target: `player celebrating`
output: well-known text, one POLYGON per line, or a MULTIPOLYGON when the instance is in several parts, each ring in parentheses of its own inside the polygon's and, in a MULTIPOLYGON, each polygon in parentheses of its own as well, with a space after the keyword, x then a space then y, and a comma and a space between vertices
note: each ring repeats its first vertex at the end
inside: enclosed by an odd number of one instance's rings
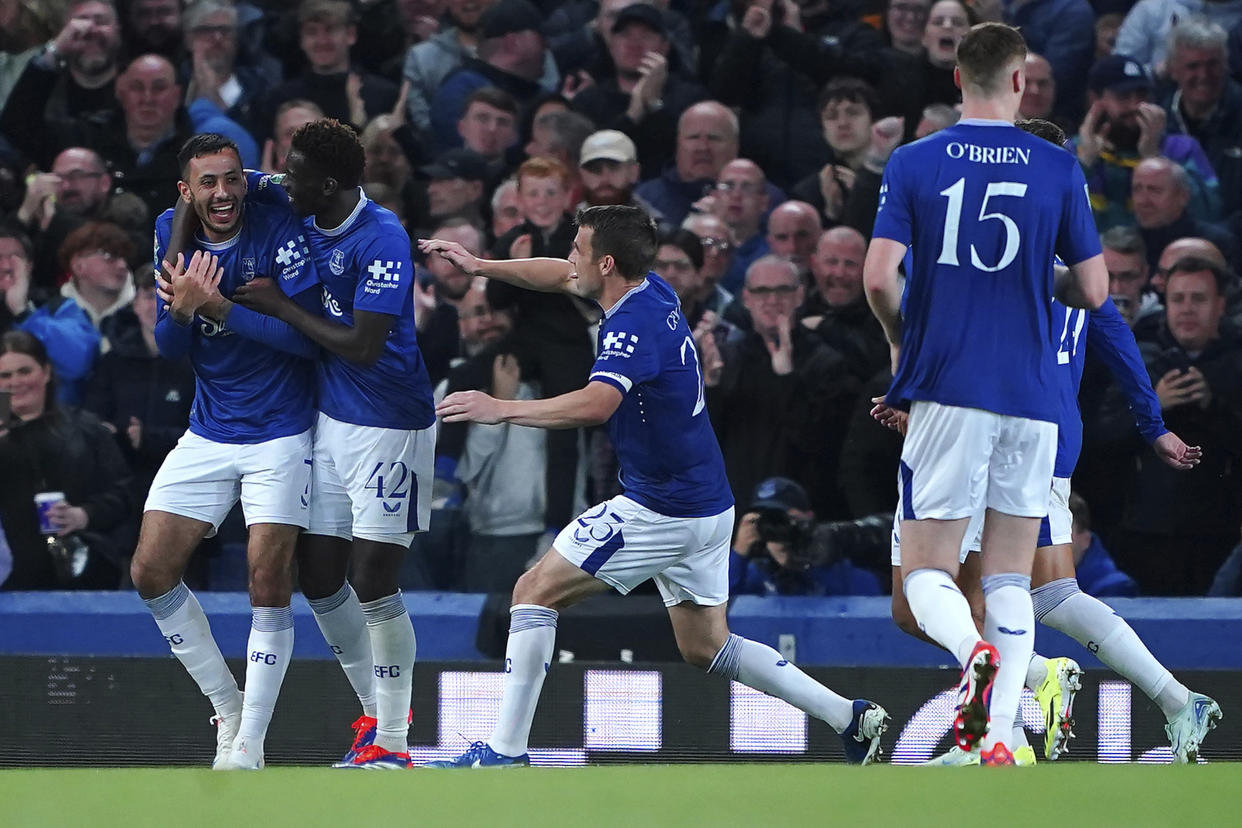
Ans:
POLYGON ((172 276, 171 305, 160 300, 155 336, 163 356, 174 359, 189 355, 197 380, 189 428, 162 465, 150 488, 138 544, 131 566, 132 579, 172 649, 216 709, 218 729, 214 768, 256 769, 262 766, 264 738, 293 648, 290 563, 299 529, 306 527, 313 400, 312 362, 272 348, 253 346, 215 322, 196 314, 212 292, 230 293, 256 275, 272 276, 293 290, 315 274, 307 265, 301 228, 283 211, 260 205, 243 206, 246 187, 237 146, 219 135, 203 134, 187 140, 179 155, 181 201, 191 209, 201 227, 188 263, 178 254, 176 267, 163 260, 174 212, 166 211, 156 222, 155 265, 165 264, 172 276), (199 602, 181 580, 191 555, 202 538, 214 532, 240 497, 249 532, 248 557, 253 618, 249 640, 244 701, 214 639, 199 602))
POLYGON ((1012 764, 1009 739, 1034 638, 1029 582, 1040 519, 1046 515, 1056 450, 1057 382, 1049 297, 1055 293, 1071 307, 1097 308, 1106 298, 1108 281, 1079 166, 1062 151, 1012 126, 1024 89, 1025 42, 1014 28, 991 22, 973 27, 958 45, 955 77, 964 95, 962 122, 896 151, 886 167, 880 205, 863 275, 869 300, 895 352, 894 381, 887 398, 894 406, 912 408, 900 466, 903 498, 901 525, 904 592, 921 630, 956 656, 963 669, 954 729, 958 745, 968 750, 981 740, 984 764, 1012 764), (968 519, 986 507, 981 575, 985 597, 984 641, 976 631, 967 602, 953 580, 968 519), (904 309, 896 270, 911 248, 904 309), (1053 253, 1071 264, 1065 277, 1053 284, 1053 253))
MULTIPOLYGON (((1129 327, 1110 298, 1098 310, 1086 311, 1053 303, 1053 321, 1063 320, 1056 350, 1060 379, 1057 453, 1049 512, 1041 523, 1032 576, 1035 619, 1076 639, 1122 676, 1139 686, 1164 712, 1175 761, 1194 762, 1202 739, 1221 717, 1218 704, 1208 697, 1190 692, 1149 652, 1132 628, 1105 603, 1080 591, 1075 575, 1070 504, 1070 480, 1081 451, 1082 427, 1078 398, 1087 348, 1101 357, 1125 392, 1141 435, 1151 444, 1160 459, 1175 469, 1189 470, 1199 463, 1200 447, 1188 447, 1164 426, 1160 405, 1129 327)), ((1045 715, 1045 756, 1052 761, 1065 752, 1072 725, 1071 711, 1082 670, 1069 658, 1045 659, 1037 653, 1032 655, 1026 679, 1045 715)), ((1036 119, 1018 122, 1017 126, 1061 148, 1066 137, 1057 125, 1036 119)), ((894 616, 904 620, 909 614, 896 580, 900 562, 900 540, 895 526, 893 551, 894 575, 894 616)), ((978 754, 955 747, 933 764, 971 764, 979 762, 978 754)), ((979 586, 977 567, 963 567, 957 582, 974 598, 979 586)), ((881 403, 874 412, 879 420, 896 426, 891 410, 881 403)), ((1020 720, 1013 729, 1015 743, 1026 744, 1020 720)), ((975 537, 973 524, 982 522, 979 514, 965 537, 975 537)))
POLYGON ((514 587, 502 702, 496 731, 453 760, 430 763, 437 767, 484 767, 528 764, 527 740, 555 637, 558 611, 609 587, 623 594, 652 577, 665 600, 681 654, 691 664, 771 694, 830 724, 843 738, 847 761, 866 764, 874 759, 889 717, 871 701, 845 699, 819 684, 765 645, 728 633, 725 606, 728 597, 727 560, 734 512, 720 451, 705 411, 702 379, 695 345, 672 288, 649 270, 656 252, 655 224, 639 208, 601 205, 581 211, 570 259, 479 260, 454 242, 420 240, 423 252, 440 254, 467 273, 487 276, 530 289, 565 292, 597 301, 606 312, 599 333, 599 355, 585 388, 549 399, 504 401, 475 390, 450 394, 436 410, 448 422, 510 423, 547 429, 607 424, 620 464, 624 494, 589 509, 558 534, 552 549, 514 587))
MULTIPOLYGON (((397 583, 403 558, 416 533, 428 529, 434 454, 434 416, 431 385, 418 347, 410 293, 414 278, 408 236, 396 216, 368 199, 359 185, 365 160, 363 148, 350 128, 328 118, 302 126, 293 136, 282 187, 269 176, 256 177, 254 198, 297 212, 322 284, 322 315, 290 299, 270 280, 256 279, 234 294, 234 301, 282 321, 324 349, 318 368, 319 410, 315 433, 310 527, 298 546, 299 581, 323 632, 363 704, 363 715, 355 724, 356 740, 340 766, 381 769, 409 767, 407 740, 416 637, 397 583), (345 580, 352 561, 351 583, 345 580)), ((221 311, 228 319, 238 309, 224 306, 221 311)))

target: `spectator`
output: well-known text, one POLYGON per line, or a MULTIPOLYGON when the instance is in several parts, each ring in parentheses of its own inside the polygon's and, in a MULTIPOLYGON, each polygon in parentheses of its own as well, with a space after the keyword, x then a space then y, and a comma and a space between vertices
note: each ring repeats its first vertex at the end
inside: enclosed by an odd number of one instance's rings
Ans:
POLYGON ((1096 40, 1095 61, 1115 52, 1118 32, 1124 17, 1123 13, 1111 12, 1098 15, 1095 26, 1096 40))
POLYGON ((491 252, 498 258, 556 257, 565 258, 569 254, 576 231, 572 218, 567 212, 569 208, 569 173, 561 164, 553 160, 536 158, 523 163, 516 174, 518 202, 524 221, 498 239, 491 252))
POLYGON ((1242 208, 1242 103, 1242 86, 1228 77, 1227 33, 1219 25, 1200 18, 1189 18, 1172 29, 1169 36, 1168 73, 1175 86, 1164 98, 1163 105, 1167 114, 1170 133, 1190 135, 1201 145, 1219 180, 1223 215, 1229 215, 1242 208))
POLYGON ((75 404, 80 400, 80 385, 92 368, 99 349, 100 335, 82 309, 75 303, 57 295, 38 309, 31 299, 31 265, 32 245, 27 236, 15 227, 0 225, 0 291, 5 299, 0 311, 0 333, 16 328, 30 332, 42 342, 58 375, 64 378, 58 385, 59 402, 75 404))
POLYGON ((395 135, 402 126, 394 115, 380 115, 373 119, 362 132, 359 139, 364 149, 366 161, 362 180, 368 197, 378 200, 373 194, 374 185, 383 185, 391 194, 391 198, 398 203, 398 209, 392 211, 401 216, 416 215, 423 200, 423 194, 413 181, 409 159, 395 135))
POLYGON ((960 120, 960 113, 954 108, 944 104, 936 103, 928 106, 923 110, 922 117, 915 129, 914 138, 918 139, 955 124, 960 120))
POLYGON ((59 248, 68 234, 86 221, 103 218, 112 187, 112 179, 101 157, 92 149, 74 146, 59 153, 52 164, 50 173, 35 173, 27 179, 25 197, 16 214, 17 219, 36 243, 32 275, 32 288, 36 302, 41 303, 54 291, 62 275, 57 259, 59 248))
POLYGON ((1090 513, 1086 501, 1075 492, 1070 492, 1069 505, 1072 516, 1072 540, 1075 575, 1082 591, 1097 598, 1118 597, 1134 597, 1138 595, 1138 586, 1130 576, 1119 570, 1116 563, 1100 539, 1091 529, 1090 513))
POLYGON ((1109 273, 1109 290, 1111 299, 1132 329, 1147 321, 1159 319, 1164 309, 1155 293, 1146 291, 1150 270, 1142 237, 1134 228, 1116 227, 1100 235, 1104 261, 1109 273))
POLYGON ((675 57, 670 65, 671 49, 663 13, 654 6, 646 3, 630 3, 617 13, 608 47, 613 65, 612 74, 573 96, 571 105, 599 127, 618 130, 630 136, 636 144, 640 166, 652 170, 660 169, 669 159, 669 151, 674 142, 677 120, 689 106, 707 97, 706 91, 694 81, 685 80, 678 75, 675 57))
POLYGON ((498 186, 493 194, 490 205, 492 218, 490 228, 493 242, 521 223, 523 219, 518 201, 517 186, 516 180, 512 177, 507 179, 498 186))
POLYGON ((221 114, 259 134, 269 128, 271 124, 259 124, 263 129, 256 129, 256 121, 265 116, 255 112, 264 93, 279 79, 272 73, 240 62, 238 52, 240 35, 238 9, 226 0, 196 0, 184 12, 185 41, 188 59, 182 68, 182 75, 187 78, 186 99, 190 109, 209 107, 214 114, 221 114))
MULTIPOLYGON (((570 0, 552 12, 544 30, 550 41, 549 48, 564 76, 575 86, 585 83, 602 81, 613 72, 609 50, 618 13, 636 0, 570 0)), ((697 73, 697 56, 701 48, 691 31, 691 25, 682 12, 663 2, 653 4, 662 11, 663 21, 678 63, 687 74, 697 73)))
POLYGON ((457 128, 460 145, 484 158, 489 164, 491 177, 502 177, 505 171, 505 154, 517 141, 518 104, 510 94, 494 87, 483 87, 471 93, 467 98, 457 128))
POLYGON ((467 149, 454 149, 444 153, 431 164, 422 168, 422 173, 428 177, 427 192, 429 206, 428 213, 432 222, 441 222, 453 218, 462 218, 477 226, 481 224, 484 192, 484 182, 488 173, 486 160, 467 149))
POLYGON ((1143 161, 1134 168, 1131 189, 1134 217, 1147 250, 1149 265, 1155 266, 1159 253, 1171 242, 1182 237, 1202 237, 1211 240, 1230 260, 1236 255, 1237 245, 1229 232, 1217 226, 1193 217, 1189 211, 1192 185, 1189 175, 1184 168, 1164 157, 1155 157, 1143 161))
POLYGON ((888 158, 902 139, 904 126, 899 117, 877 119, 878 103, 874 90, 864 82, 851 77, 831 81, 820 94, 819 107, 823 136, 830 150, 830 157, 825 165, 798 183, 792 191, 793 195, 813 205, 829 225, 846 224, 865 234, 870 234, 878 204, 882 172, 888 158))
MULTIPOLYGON (((483 16, 492 4, 492 0, 447 0, 447 20, 451 25, 428 39, 410 48, 406 56, 402 75, 409 85, 406 99, 407 119, 421 134, 428 135, 431 129, 431 104, 440 86, 448 75, 468 60, 476 57, 482 29, 483 16)), ((550 90, 556 88, 559 76, 552 55, 547 53, 539 83, 543 89, 550 90)))
POLYGON ((330 118, 354 125, 358 130, 375 116, 391 112, 398 100, 398 87, 386 78, 363 71, 352 65, 350 51, 357 40, 356 16, 352 5, 346 0, 301 0, 297 15, 300 48, 308 63, 302 73, 271 90, 257 111, 255 129, 268 128, 280 104, 291 99, 311 100, 330 118))
POLYGON ((582 187, 582 207, 609 205, 630 205, 642 208, 659 223, 662 218, 657 210, 635 195, 634 189, 640 175, 640 168, 634 143, 626 134, 615 130, 600 130, 589 135, 583 143, 579 153, 578 172, 582 187))
POLYGON ((652 270, 673 288, 679 299, 682 311, 689 327, 694 328, 702 314, 698 298, 702 288, 700 273, 703 262, 703 249, 698 237, 687 230, 679 229, 660 234, 652 270))
POLYGON ((822 230, 819 214, 813 206, 802 201, 790 200, 779 205, 769 213, 766 240, 770 253, 784 257, 795 263, 802 275, 808 274, 810 257, 822 230))
POLYGON ((292 99, 282 102, 277 108, 272 126, 271 136, 264 143, 261 167, 264 172, 277 173, 284 171, 286 157, 290 149, 293 133, 303 125, 326 117, 319 106, 311 101, 303 99, 292 99))
POLYGON ((580 172, 581 152, 587 138, 595 131, 594 126, 586 117, 576 112, 552 110, 538 114, 532 123, 531 138, 524 149, 528 158, 540 157, 551 158, 560 162, 572 173, 570 190, 574 195, 575 204, 583 195, 580 172))
POLYGON ((881 327, 869 307, 864 296, 862 273, 866 250, 866 240, 858 231, 849 227, 835 227, 818 235, 810 262, 813 290, 805 306, 803 325, 817 334, 826 344, 845 357, 849 370, 861 382, 867 381, 889 361, 889 349, 881 327))
MULTIPOLYGON (((503 423, 495 425, 462 424, 467 431, 462 459, 456 467, 456 475, 466 486, 465 510, 471 531, 460 589, 471 592, 508 593, 537 552, 538 541, 547 526, 545 489, 528 483, 545 475, 547 462, 547 431, 503 423)), ((478 352, 452 372, 449 385, 455 389, 482 389, 498 399, 534 399, 540 395, 537 387, 522 378, 522 365, 505 349, 504 338, 513 327, 507 312, 492 310, 486 303, 486 290, 481 285, 471 289, 462 305, 463 341, 471 324, 478 352)))
POLYGON ((1075 122, 1082 117, 1084 90, 1083 81, 1093 62, 1096 43, 1094 28, 1094 12, 1088 0, 1027 0, 1023 2, 1005 2, 1006 21, 1020 29, 1030 51, 1045 57, 1051 66, 1056 89, 1061 91, 1055 99, 1055 114, 1066 123, 1075 122))
POLYGON ((156 303, 154 271, 151 263, 145 263, 132 276, 135 292, 132 305, 120 309, 106 323, 111 332, 112 349, 98 360, 88 385, 83 406, 98 417, 107 428, 115 433, 118 446, 133 472, 133 498, 136 505, 141 503, 164 458, 186 430, 195 392, 195 380, 188 359, 170 361, 161 357, 155 342, 156 303))
POLYGON ((1019 119, 1030 119, 1035 118, 1051 120, 1057 96, 1057 88, 1051 65, 1046 58, 1032 51, 1028 52, 1025 62, 1026 83, 1018 114, 1019 119))
POLYGON ((69 234, 59 251, 61 265, 70 278, 62 287, 59 295, 79 306, 105 338, 100 348, 104 353, 111 347, 108 338, 112 332, 102 325, 103 321, 131 303, 135 294, 129 263, 136 252, 127 234, 115 225, 107 222, 88 222, 69 234))
POLYGON ((733 294, 720 285, 720 281, 731 265, 734 249, 728 226, 716 216, 709 213, 696 212, 687 216, 681 226, 699 237, 702 247, 703 265, 699 273, 701 286, 697 299, 704 311, 712 311, 719 316, 734 300, 733 294))
POLYGON ((90 413, 56 404, 55 377, 46 350, 34 336, 23 331, 11 331, 0 337, 0 389, 8 392, 14 419, 0 438, 0 463, 6 470, 5 486, 0 487, 0 521, 12 551, 13 567, 4 589, 114 589, 119 587, 126 559, 136 540, 129 470, 109 431, 90 413), (50 523, 56 529, 57 549, 42 536, 34 502, 35 494, 61 491, 65 498, 50 508, 50 523))
POLYGON ((1164 248, 1150 278, 1150 286, 1162 300, 1165 295, 1167 278, 1174 264, 1182 258, 1189 256, 1203 258, 1224 269, 1228 269, 1227 261, 1220 248, 1208 239, 1193 237, 1178 238, 1164 248))
MULTIPOLYGON (((753 330, 739 330, 721 347, 721 370, 704 372, 709 412, 721 444, 730 485, 734 491, 750 491, 762 479, 779 473, 805 482, 816 514, 839 517, 844 507, 834 479, 839 446, 858 385, 849 375, 845 359, 794 320, 805 293, 793 263, 771 255, 758 259, 748 269, 742 301, 751 318, 753 330)), ((704 365, 710 364, 709 353, 704 353, 704 365)), ((710 348, 710 336, 700 342, 710 348)))
POLYGON ((884 590, 874 573, 856 567, 845 557, 820 560, 812 560, 812 532, 815 516, 805 489, 793 480, 781 477, 773 477, 760 482, 755 490, 747 513, 742 516, 730 550, 730 595, 794 595, 817 596, 846 595, 882 595, 884 590))
POLYGON ((1096 62, 1088 77, 1090 107, 1072 143, 1086 175, 1094 213, 1101 230, 1132 222, 1129 212, 1131 172, 1139 161, 1162 155, 1186 169, 1190 185, 1189 206, 1194 217, 1210 220, 1219 213, 1220 198, 1216 176, 1198 142, 1188 135, 1167 135, 1165 110, 1147 100, 1153 84, 1143 67, 1134 59, 1121 55, 1113 55, 1096 62))
POLYGON ((636 192, 639 197, 656 208, 670 223, 681 223, 694 203, 713 190, 718 176, 725 165, 737 157, 739 124, 736 114, 716 101, 704 101, 689 107, 678 121, 674 164, 664 168, 660 175, 639 185, 636 192))
MULTIPOLYGON (((431 256, 425 265, 433 280, 431 286, 435 306, 428 309, 416 309, 416 320, 419 333, 419 344, 433 387, 448 375, 453 360, 462 356, 462 342, 459 331, 459 307, 471 286, 473 278, 456 267, 444 256, 431 256)), ((472 255, 481 255, 483 250, 483 236, 478 227, 458 217, 443 223, 432 231, 431 237, 460 243, 472 255)))
POLYGON ((428 40, 438 32, 447 7, 446 0, 370 0, 359 4, 358 40, 367 47, 356 51, 359 64, 367 71, 386 78, 397 79, 410 48, 428 40))
MULTIPOLYGON (((461 145, 456 126, 465 110, 465 102, 475 90, 488 86, 498 87, 516 100, 520 109, 530 105, 547 89, 542 84, 547 53, 541 29, 543 17, 537 8, 525 0, 499 0, 484 13, 481 23, 478 57, 469 59, 447 76, 436 91, 431 108, 431 143, 439 150, 461 145)), ((556 88, 559 78, 550 88, 556 88)))
POLYGON ((159 54, 177 63, 182 57, 182 0, 129 0, 126 23, 125 40, 131 54, 159 54))
POLYGON ((892 65, 876 83, 884 111, 905 117, 906 130, 912 130, 926 107, 937 103, 954 106, 961 102, 961 94, 953 79, 957 45, 977 19, 973 10, 960 0, 938 0, 931 7, 922 38, 923 51, 917 56, 894 50, 888 53, 892 65))
POLYGON ((1158 74, 1164 74, 1171 31, 1182 22, 1193 16, 1203 16, 1228 30, 1242 23, 1242 3, 1237 0, 1138 0, 1127 13, 1118 31, 1114 50, 1116 54, 1128 55, 1145 65, 1148 70, 1158 74))
POLYGON ((46 24, 40 11, 13 0, 0 3, 0 47, 0 111, 2 111, 9 94, 30 60, 37 55, 54 31, 46 24))
POLYGON ((1157 341, 1140 345, 1161 405, 1166 425, 1190 444, 1203 446, 1203 460, 1193 475, 1179 475, 1161 463, 1140 461, 1122 519, 1122 540, 1115 549, 1118 561, 1147 594, 1202 595, 1235 542, 1242 517, 1242 346, 1236 340, 1222 335, 1220 322, 1224 314, 1227 272, 1206 259, 1190 257, 1175 262, 1168 276, 1166 322, 1157 341))
POLYGON ((764 173, 754 162, 746 159, 737 159, 728 163, 722 168, 716 184, 716 193, 712 201, 713 210, 728 226, 735 245, 732 263, 722 280, 722 284, 728 291, 740 290, 749 265, 769 252, 766 236, 762 228, 763 218, 769 207, 769 200, 764 173))
POLYGON ((915 57, 921 57, 923 52, 923 36, 932 0, 889 0, 884 17, 884 32, 888 38, 888 44, 893 50, 905 53, 915 57))
POLYGON ((30 160, 45 170, 55 152, 47 146, 47 135, 56 133, 81 119, 108 120, 120 113, 114 86, 120 67, 121 37, 115 7, 106 0, 75 0, 66 6, 64 27, 39 55, 30 60, 10 92, 0 116, 0 132, 30 160))
POLYGON ((793 7, 767 0, 747 5, 715 65, 710 87, 714 97, 727 105, 740 107, 742 117, 741 154, 758 162, 777 185, 786 188, 818 169, 824 158, 824 146, 815 138, 817 117, 816 90, 825 83, 846 73, 878 83, 887 68, 881 35, 860 20, 856 4, 825 3, 803 5, 797 14, 786 11, 793 7))

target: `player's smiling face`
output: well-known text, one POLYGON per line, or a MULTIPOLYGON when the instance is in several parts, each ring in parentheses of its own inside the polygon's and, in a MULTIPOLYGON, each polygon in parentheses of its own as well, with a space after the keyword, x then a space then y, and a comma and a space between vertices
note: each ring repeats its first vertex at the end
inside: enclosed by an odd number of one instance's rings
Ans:
POLYGON ((290 200, 291 206, 296 213, 303 216, 313 215, 326 206, 323 189, 324 181, 322 176, 318 174, 301 153, 292 148, 286 158, 285 169, 285 178, 282 184, 290 200))
POLYGON ((182 196, 188 200, 202 224, 209 241, 216 242, 226 240, 234 234, 242 216, 242 204, 247 189, 240 159, 235 151, 226 150, 194 158, 188 163, 184 180, 178 183, 182 196))

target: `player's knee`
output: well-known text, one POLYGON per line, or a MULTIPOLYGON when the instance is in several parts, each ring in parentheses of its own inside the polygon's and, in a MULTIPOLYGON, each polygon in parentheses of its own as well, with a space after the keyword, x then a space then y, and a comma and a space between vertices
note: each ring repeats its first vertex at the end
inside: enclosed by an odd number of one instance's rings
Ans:
POLYGON ((130 577, 141 598, 150 599, 164 595, 176 587, 181 579, 181 573, 174 571, 173 567, 161 562, 157 557, 149 554, 140 546, 130 563, 130 577))
POLYGON ((259 564, 251 566, 249 578, 249 594, 253 606, 277 607, 289 605, 292 588, 291 577, 288 566, 282 566, 277 562, 259 564))
POLYGON ((720 647, 716 646, 712 642, 705 640, 697 640, 692 642, 678 641, 678 648, 683 659, 686 663, 703 670, 707 670, 711 665, 720 647))
POLYGON ((551 606, 547 592, 543 587, 542 579, 537 568, 524 572, 516 582, 512 594, 512 604, 530 604, 538 606, 551 606))

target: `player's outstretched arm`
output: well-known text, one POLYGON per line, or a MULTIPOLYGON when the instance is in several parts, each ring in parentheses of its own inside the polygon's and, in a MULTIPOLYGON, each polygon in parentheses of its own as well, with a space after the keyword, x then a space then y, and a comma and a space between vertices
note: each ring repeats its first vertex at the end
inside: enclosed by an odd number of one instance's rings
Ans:
POLYGON ((503 281, 520 287, 543 292, 563 292, 574 293, 573 267, 567 260, 551 258, 536 258, 505 260, 488 260, 473 256, 458 243, 434 239, 419 239, 418 248, 426 255, 441 255, 464 272, 472 276, 479 275, 503 281))
POLYGON ((268 278, 259 278, 237 288, 232 297, 234 303, 276 318, 288 324, 322 348, 357 364, 368 366, 375 364, 383 352, 386 340, 397 318, 393 315, 355 309, 353 326, 333 322, 300 305, 281 291, 274 281, 268 278))
POLYGON ((900 312, 901 290, 898 278, 898 268, 904 257, 907 249, 906 245, 891 239, 877 237, 872 239, 865 258, 863 276, 867 300, 873 312, 882 325, 890 345, 899 347, 901 340, 901 319, 900 312))
POLYGON ((1069 266, 1067 270, 1056 269, 1055 288, 1054 292, 1057 299, 1067 306, 1092 310, 1098 309, 1108 297, 1109 277, 1102 254, 1097 254, 1081 262, 1069 266))
POLYGON ((486 424, 507 423, 524 426, 553 429, 574 428, 598 425, 606 422, 616 410, 623 398, 621 392, 613 386, 603 382, 591 381, 582 389, 546 399, 534 400, 499 400, 479 391, 461 391, 449 395, 436 407, 436 413, 447 422, 474 422, 486 424))

